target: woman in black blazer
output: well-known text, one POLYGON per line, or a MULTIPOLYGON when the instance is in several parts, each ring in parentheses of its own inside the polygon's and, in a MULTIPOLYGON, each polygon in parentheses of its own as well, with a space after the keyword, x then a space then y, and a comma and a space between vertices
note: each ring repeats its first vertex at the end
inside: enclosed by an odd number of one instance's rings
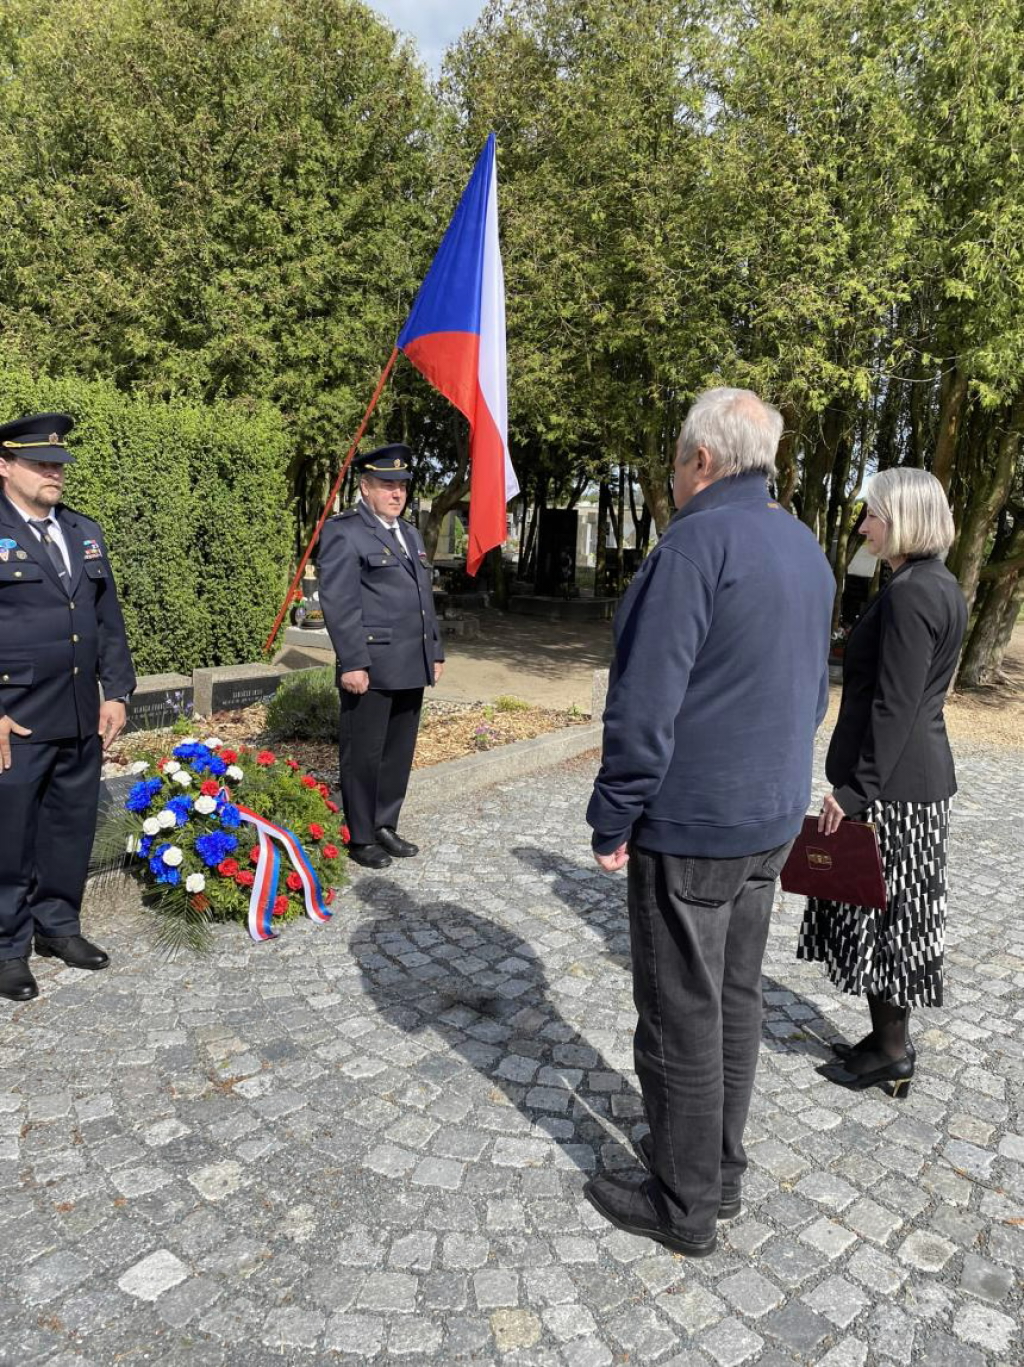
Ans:
POLYGON ((818 830, 831 835, 846 816, 876 824, 889 898, 885 911, 811 898, 808 902, 797 957, 823 962, 832 981, 845 992, 867 996, 872 1029, 859 1043, 834 1045, 839 1060, 819 1070, 835 1083, 856 1090, 890 1084, 894 1095, 903 1095, 913 1074, 915 1054, 907 1032, 911 1007, 941 1005, 949 802, 956 789, 954 766, 943 719, 944 700, 956 666, 967 621, 966 605, 957 581, 942 563, 955 532, 944 489, 930 473, 912 467, 881 471, 869 481, 862 529, 868 549, 889 563, 895 573, 856 623, 845 647, 842 702, 826 760, 826 775, 834 790, 824 797, 818 830))

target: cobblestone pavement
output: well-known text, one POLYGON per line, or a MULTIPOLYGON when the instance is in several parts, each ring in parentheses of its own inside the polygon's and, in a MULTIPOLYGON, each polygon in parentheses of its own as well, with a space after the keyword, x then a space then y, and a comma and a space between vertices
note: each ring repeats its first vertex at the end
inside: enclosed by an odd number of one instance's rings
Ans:
POLYGON ((0 1013, 0 1364, 36 1364, 495 1363, 549 1367, 656 1362, 671 1367, 899 1364, 975 1367, 1022 1362, 1020 1269, 1024 1268, 1024 1062, 1024 934, 1020 914, 1021 755, 980 751, 960 757, 962 792, 954 814, 947 1006, 916 1018, 919 1072, 906 1102, 839 1090, 814 1073, 830 1038, 863 1030, 863 1010, 793 957, 800 908, 789 898, 777 913, 766 964, 764 1045, 749 1130, 744 1215, 722 1228, 718 1253, 696 1263, 609 1228, 580 1195, 588 1173, 632 1164, 629 1141, 643 1129, 632 1060, 624 880, 601 877, 590 859, 582 814, 593 768, 588 761, 489 791, 406 823, 429 852, 376 876, 359 871, 332 925, 291 924, 278 944, 251 947, 241 928, 221 928, 212 957, 166 965, 153 953, 150 927, 100 889, 87 927, 115 954, 111 971, 90 975, 38 962, 42 998, 0 1013))

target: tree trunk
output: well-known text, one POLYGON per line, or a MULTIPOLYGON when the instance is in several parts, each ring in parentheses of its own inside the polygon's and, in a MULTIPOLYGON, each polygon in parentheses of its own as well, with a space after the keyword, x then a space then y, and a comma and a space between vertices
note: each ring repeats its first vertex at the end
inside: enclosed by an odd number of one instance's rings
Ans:
POLYGON ((501 545, 488 551, 485 560, 485 564, 489 572, 490 581, 493 587, 493 603, 501 610, 507 610, 509 597, 508 586, 501 545))
POLYGON ((624 575, 624 529, 625 507, 625 484, 627 476, 626 466, 620 463, 615 522, 616 550, 615 560, 616 578, 616 593, 621 592, 624 575))
POLYGON ((801 519, 821 541, 824 530, 820 525, 820 514, 824 504, 829 477, 832 471, 841 439, 847 423, 847 414, 845 408, 837 402, 828 406, 821 418, 818 436, 813 449, 806 462, 803 484, 803 496, 801 506, 801 519))
POLYGON ((985 473, 987 477, 983 488, 975 491, 964 526, 959 537, 957 551, 957 576, 969 608, 973 608, 987 542, 993 525, 1010 494, 1014 478, 1024 418, 1024 390, 1016 398, 998 435, 994 462, 985 473))
POLYGON ((543 476, 538 479, 537 491, 527 535, 523 559, 522 577, 529 580, 535 572, 534 567, 540 511, 546 506, 547 492, 547 478, 543 476))
POLYGON ((1004 576, 993 584, 978 615, 962 660, 958 680, 958 687, 975 687, 995 683, 1024 599, 1024 573, 1018 570, 1004 576))
POLYGON ((607 481, 602 479, 599 485, 598 511, 596 529, 595 564, 595 597, 603 597, 606 591, 607 539, 611 508, 611 499, 607 481))
POLYGON ((435 557, 438 537, 444 516, 458 505, 469 494, 470 482, 468 470, 469 442, 468 424, 461 418, 453 419, 452 426, 457 455, 456 469, 450 481, 433 500, 425 525, 421 529, 428 561, 432 562, 435 557))
POLYGON ((663 474, 653 478, 646 466, 638 467, 637 475, 646 506, 650 513, 659 535, 664 531, 674 511, 669 496, 666 481, 663 474))
POLYGON ((943 378, 940 395, 940 407, 937 438, 932 467, 932 472, 948 492, 952 476, 955 453, 968 391, 967 376, 957 367, 943 378))
POLYGON ((799 469, 797 461, 797 447, 800 433, 796 410, 791 403, 782 403, 779 408, 784 420, 784 429, 776 457, 777 474, 776 479, 776 488, 777 500, 787 511, 791 509, 793 495, 799 480, 799 469))

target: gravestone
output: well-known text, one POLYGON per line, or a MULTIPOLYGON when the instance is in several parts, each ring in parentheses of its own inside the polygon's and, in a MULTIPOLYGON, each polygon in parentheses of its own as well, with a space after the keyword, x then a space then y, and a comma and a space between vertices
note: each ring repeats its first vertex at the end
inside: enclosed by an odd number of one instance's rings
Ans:
POLYGON ((194 695, 192 678, 176 672, 139 677, 136 689, 127 704, 126 732, 167 728, 183 717, 188 718, 193 713, 194 695))
POLYGON ((238 710, 259 703, 265 703, 273 697, 282 680, 290 671, 259 664, 244 664, 232 666, 198 669, 193 674, 195 710, 199 715, 209 716, 217 712, 238 710))

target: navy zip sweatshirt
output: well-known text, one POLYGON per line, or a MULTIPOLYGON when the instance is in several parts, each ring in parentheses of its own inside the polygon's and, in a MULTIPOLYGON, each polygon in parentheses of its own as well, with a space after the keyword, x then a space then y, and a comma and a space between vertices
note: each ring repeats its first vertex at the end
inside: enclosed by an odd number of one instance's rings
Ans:
POLYGON ((764 476, 750 473, 716 480, 678 512, 632 582, 615 616, 615 651, 604 718, 602 763, 587 812, 596 853, 610 853, 628 839, 645 848, 675 855, 732 858, 772 849, 796 836, 810 800, 814 735, 826 711, 828 698, 827 660, 835 580, 813 533, 770 498, 764 476))

